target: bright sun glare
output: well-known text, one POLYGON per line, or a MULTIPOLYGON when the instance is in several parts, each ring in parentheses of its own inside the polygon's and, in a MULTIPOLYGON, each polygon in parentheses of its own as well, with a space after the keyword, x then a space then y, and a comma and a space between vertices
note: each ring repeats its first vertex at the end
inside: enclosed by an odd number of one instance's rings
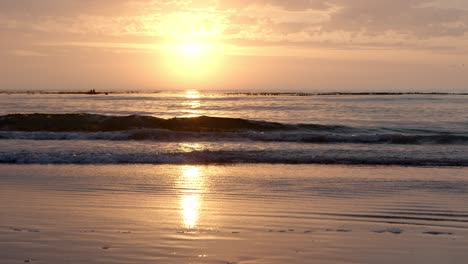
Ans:
POLYGON ((164 57, 161 61, 163 67, 167 69, 166 72, 173 81, 182 87, 191 89, 203 87, 208 83, 212 83, 222 71, 222 61, 227 53, 232 49, 227 45, 220 42, 225 29, 222 23, 218 23, 218 16, 206 13, 190 12, 183 15, 169 18, 166 22, 165 27, 161 28, 166 38, 161 50, 164 57))
POLYGON ((196 227, 199 217, 203 199, 202 198, 202 193, 204 192, 204 188, 203 172, 199 167, 195 166, 187 166, 182 169, 182 177, 179 182, 181 185, 182 195, 180 201, 180 205, 182 218, 182 222, 185 227, 190 229, 196 227))
POLYGON ((213 77, 219 69, 220 65, 221 53, 220 46, 208 41, 199 41, 195 40, 174 40, 166 44, 167 49, 165 53, 167 57, 165 61, 166 65, 168 68, 168 73, 173 75, 175 79, 186 84, 188 88, 193 88, 192 84, 199 84, 213 77))
POLYGON ((181 47, 185 55, 189 57, 196 57, 200 56, 203 50, 203 46, 201 44, 197 43, 186 43, 188 44, 183 44, 182 47, 181 47))
POLYGON ((186 167, 188 168, 184 169, 183 174, 184 177, 196 177, 200 176, 201 172, 200 174, 200 169, 198 167, 194 167, 190 166, 192 167, 186 167))

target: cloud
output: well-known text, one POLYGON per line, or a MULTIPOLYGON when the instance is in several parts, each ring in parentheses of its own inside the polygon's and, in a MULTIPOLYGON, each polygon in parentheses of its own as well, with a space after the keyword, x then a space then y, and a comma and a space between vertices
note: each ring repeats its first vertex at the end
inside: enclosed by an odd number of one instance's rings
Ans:
MULTIPOLYGON (((68 16, 81 14, 96 15, 115 15, 120 14, 133 3, 128 0, 108 0, 104 1, 86 0, 6 0, 2 0, 0 3, 0 13, 7 14, 39 16, 68 16)), ((140 0, 141 3, 147 2, 148 4, 149 1, 140 0)))
POLYGON ((323 24, 324 31, 334 31, 338 30, 350 32, 358 32, 373 35, 384 34, 388 32, 395 32, 405 35, 425 38, 430 37, 451 36, 456 37, 461 36, 468 32, 468 11, 463 9, 459 9, 452 7, 443 7, 431 5, 434 1, 422 0, 398 0, 388 1, 360 0, 346 1, 337 1, 338 10, 330 15, 330 20, 323 24))
POLYGON ((5 31, 25 32, 38 38, 45 34, 50 38, 61 36, 60 41, 74 42, 78 38, 88 37, 91 42, 98 42, 109 37, 123 38, 122 42, 133 42, 139 38, 151 38, 159 40, 170 38, 191 37, 235 44, 242 43, 254 46, 273 45, 306 46, 315 47, 314 43, 319 43, 323 47, 347 47, 351 49, 364 46, 387 47, 446 47, 452 49, 467 45, 468 21, 468 5, 462 0, 391 0, 303 0, 285 1, 275 0, 239 0, 235 1, 219 0, 111 0, 105 1, 83 0, 0 0, 0 32, 5 31))
POLYGON ((39 57, 48 56, 48 54, 43 53, 32 50, 27 50, 17 49, 13 51, 13 54, 17 56, 32 57, 39 57))
POLYGON ((218 0, 218 7, 223 8, 236 8, 241 9, 250 6, 254 5, 263 6, 273 6, 281 8, 288 11, 305 11, 311 9, 316 9, 320 10, 327 9, 330 7, 327 1, 319 0, 292 0, 288 1, 280 0, 242 0, 234 1, 218 0))

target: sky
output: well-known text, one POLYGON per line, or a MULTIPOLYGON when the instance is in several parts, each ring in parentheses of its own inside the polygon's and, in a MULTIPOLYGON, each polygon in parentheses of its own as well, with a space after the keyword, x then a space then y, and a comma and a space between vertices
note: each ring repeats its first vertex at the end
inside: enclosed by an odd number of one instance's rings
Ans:
POLYGON ((0 90, 145 90, 185 90, 190 89, 213 90, 325 91, 416 91, 453 92, 468 91, 468 0, 232 0, 160 0, 1 0, 0 8, 0 90))

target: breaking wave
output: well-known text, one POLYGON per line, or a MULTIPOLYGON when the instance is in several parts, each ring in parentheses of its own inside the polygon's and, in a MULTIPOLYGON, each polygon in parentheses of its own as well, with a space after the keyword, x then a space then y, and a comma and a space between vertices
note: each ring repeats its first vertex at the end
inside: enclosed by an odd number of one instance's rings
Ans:
POLYGON ((325 144, 338 143, 361 144, 412 144, 423 145, 430 144, 453 145, 468 145, 468 136, 460 135, 415 135, 393 134, 330 134, 307 132, 258 132, 254 131, 236 132, 190 132, 163 130, 156 129, 152 130, 137 130, 106 132, 49 132, 45 131, 35 132, 13 131, 0 131, 0 139, 48 140, 144 140, 164 142, 192 142, 196 141, 211 142, 223 141, 238 142, 246 141, 269 142, 289 142, 306 143, 325 144))
POLYGON ((165 119, 149 116, 109 116, 89 114, 16 114, 0 116, 0 139, 58 140, 145 140, 167 142, 192 141, 247 141, 270 142, 289 142, 326 144, 331 143, 384 144, 410 144, 423 145, 430 144, 453 145, 468 145, 468 134, 462 133, 452 133, 441 131, 429 131, 413 129, 402 129, 396 130, 380 128, 364 128, 334 125, 306 124, 290 124, 234 118, 212 117, 205 116, 188 118, 179 118, 165 119))
POLYGON ((301 129, 308 130, 327 131, 347 128, 343 126, 331 126, 312 124, 297 124, 295 125, 263 121, 257 121, 238 118, 211 117, 205 116, 186 118, 177 118, 165 119, 149 116, 141 116, 137 115, 125 116, 110 116, 91 114, 13 114, 11 115, 0 116, 0 130, 5 131, 52 131, 56 132, 71 131, 96 132, 135 130, 136 129, 164 129, 174 131, 205 132, 227 132, 250 131, 276 131, 280 130, 284 131, 301 129))
POLYGON ((439 155, 431 156, 426 156, 417 154, 410 157, 401 153, 394 153, 379 155, 369 155, 364 152, 354 151, 296 151, 286 150, 282 151, 274 150, 206 150, 186 152, 167 152, 151 153, 134 151, 128 152, 122 152, 104 153, 89 151, 78 152, 60 151, 29 151, 23 150, 18 152, 0 153, 0 163, 9 164, 239 164, 252 163, 275 164, 330 164, 353 165, 388 165, 411 166, 468 166, 468 157, 459 156, 455 157, 444 157, 439 155))

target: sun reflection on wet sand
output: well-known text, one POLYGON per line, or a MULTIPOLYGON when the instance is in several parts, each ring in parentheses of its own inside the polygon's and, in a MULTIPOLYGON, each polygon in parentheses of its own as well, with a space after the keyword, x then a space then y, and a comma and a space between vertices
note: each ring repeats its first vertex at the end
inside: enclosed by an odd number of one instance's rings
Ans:
POLYGON ((181 190, 180 205, 180 213, 182 218, 181 221, 184 227, 188 229, 191 229, 196 227, 199 221, 202 204, 202 194, 204 193, 205 189, 203 173, 200 167, 194 166, 184 166, 182 169, 181 176, 179 182, 179 186, 181 190))
POLYGON ((200 202, 200 195, 183 195, 181 200, 182 212, 184 227, 188 229, 194 228, 197 224, 199 216, 200 202))

